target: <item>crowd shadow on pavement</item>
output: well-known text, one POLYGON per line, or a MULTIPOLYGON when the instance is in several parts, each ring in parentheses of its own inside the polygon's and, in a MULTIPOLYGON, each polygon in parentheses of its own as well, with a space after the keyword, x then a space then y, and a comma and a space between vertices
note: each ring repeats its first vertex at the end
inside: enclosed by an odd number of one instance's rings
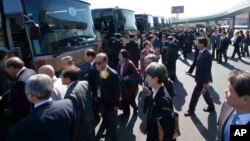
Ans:
POLYGON ((208 90, 211 97, 214 103, 218 105, 221 105, 220 96, 215 90, 213 87, 209 87, 209 89, 208 90))
POLYGON ((119 141, 136 141, 136 137, 133 133, 134 126, 138 116, 138 113, 133 113, 131 117, 132 118, 127 117, 123 118, 119 118, 118 116, 118 127, 117 132, 119 141))
POLYGON ((214 141, 216 137, 217 129, 217 113, 215 112, 211 112, 210 114, 209 112, 208 119, 208 124, 207 122, 208 128, 205 127, 200 120, 196 115, 191 116, 191 119, 194 124, 200 133, 205 139, 207 141, 214 141))
POLYGON ((236 68, 232 65, 228 63, 222 63, 221 65, 226 68, 230 70, 235 70, 239 71, 241 69, 236 68))
POLYGON ((241 62, 247 65, 250 65, 250 62, 244 61, 246 60, 241 59, 241 62))
POLYGON ((177 111, 181 111, 182 109, 182 107, 185 103, 185 97, 187 96, 187 92, 184 87, 182 82, 180 82, 177 78, 176 80, 173 85, 174 85, 174 90, 176 94, 176 95, 173 99, 173 104, 175 108, 177 111))

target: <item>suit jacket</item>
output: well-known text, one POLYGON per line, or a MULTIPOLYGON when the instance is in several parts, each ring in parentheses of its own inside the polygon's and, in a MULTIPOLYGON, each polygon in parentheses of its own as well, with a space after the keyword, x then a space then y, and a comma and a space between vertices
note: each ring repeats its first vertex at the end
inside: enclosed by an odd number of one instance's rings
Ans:
POLYGON ((236 48, 239 48, 240 47, 241 37, 239 36, 237 36, 234 40, 233 46, 236 48))
POLYGON ((95 119, 93 114, 92 103, 92 96, 91 94, 89 85, 87 81, 75 81, 70 86, 67 91, 64 98, 66 99, 70 99, 73 103, 74 108, 76 112, 76 115, 73 130, 73 140, 76 141, 86 141, 93 140, 91 138, 94 132, 95 126, 95 119))
POLYGON ((227 104, 229 103, 224 102, 222 106, 220 115, 217 125, 217 134, 216 141, 223 141, 223 128, 226 123, 226 122, 233 112, 235 111, 234 108, 229 105, 227 104))
POLYGON ((139 61, 140 57, 140 52, 138 44, 134 41, 132 40, 131 40, 126 44, 125 49, 129 52, 130 56, 130 61, 131 59, 134 63, 139 61))
POLYGON ((138 89, 138 85, 136 86, 137 85, 132 85, 130 84, 131 86, 129 87, 129 83, 131 83, 131 81, 128 81, 131 80, 136 79, 136 77, 138 77, 140 75, 138 70, 136 68, 132 61, 128 60, 127 59, 124 63, 122 74, 120 73, 121 71, 121 65, 119 62, 117 71, 121 79, 121 87, 121 91, 122 97, 126 97, 129 96, 134 95, 136 94, 138 89), (125 81, 126 80, 122 80, 123 76, 124 77, 126 76, 130 77, 129 78, 129 80, 125 81))
POLYGON ((119 52, 122 48, 123 45, 121 40, 118 39, 118 40, 113 41, 110 47, 110 53, 109 51, 110 55, 109 53, 110 56, 109 57, 110 61, 108 62, 112 63, 110 65, 113 69, 117 69, 117 67, 119 60, 118 56, 119 52))
POLYGON ((20 72, 16 79, 13 83, 11 87, 10 96, 10 107, 11 111, 10 115, 11 121, 12 123, 16 123, 19 121, 31 112, 32 106, 32 105, 27 99, 25 92, 25 83, 31 76, 36 74, 34 70, 26 68, 20 72))
POLYGON ((205 49, 200 55, 199 53, 197 60, 196 65, 195 82, 200 84, 207 83, 210 81, 212 81, 212 76, 211 72, 212 64, 212 56, 210 52, 209 53, 208 49, 205 49))
POLYGON ((96 88, 97 90, 97 84, 96 84, 99 77, 98 78, 99 72, 96 68, 96 63, 94 62, 93 66, 90 68, 89 73, 89 77, 88 78, 91 89, 92 94, 93 98, 96 98, 97 97, 97 93, 96 88))
POLYGON ((157 120, 159 120, 162 127, 163 127, 164 133, 164 141, 172 141, 174 130, 175 128, 174 119, 172 115, 172 112, 168 110, 164 110, 167 108, 174 110, 173 109, 172 99, 170 97, 165 87, 163 86, 162 85, 156 94, 155 97, 152 102, 149 112, 148 111, 147 125, 146 129, 148 137, 153 141, 158 141, 158 135, 157 124, 157 120))
POLYGON ((101 89, 101 97, 98 97, 98 103, 99 107, 102 107, 106 110, 103 112, 110 112, 114 110, 114 107, 118 107, 119 105, 120 90, 119 77, 116 71, 109 67, 107 67, 107 69, 108 77, 105 79, 100 77, 99 70, 94 76, 95 83, 93 83, 92 87, 93 97, 96 97, 97 99, 97 87, 100 87, 101 89))
POLYGON ((166 51, 166 61, 168 64, 175 63, 176 60, 178 56, 178 48, 177 44, 176 44, 173 42, 169 44, 166 51))
POLYGON ((152 44, 154 49, 161 49, 162 48, 162 44, 158 37, 156 37, 152 44))
POLYGON ((226 37, 222 38, 221 36, 220 41, 220 43, 218 47, 218 48, 220 51, 224 51, 227 50, 230 43, 230 40, 226 37))
POLYGON ((72 103, 70 100, 61 100, 59 101, 50 101, 37 107, 27 116, 19 122, 12 128, 11 129, 8 135, 8 141, 71 141, 71 125, 74 118, 74 111, 72 103))
POLYGON ((5 62, 4 61, 0 61, 0 81, 1 79, 0 84, 0 96, 7 91, 10 87, 11 82, 8 76, 4 70, 5 68, 5 62))

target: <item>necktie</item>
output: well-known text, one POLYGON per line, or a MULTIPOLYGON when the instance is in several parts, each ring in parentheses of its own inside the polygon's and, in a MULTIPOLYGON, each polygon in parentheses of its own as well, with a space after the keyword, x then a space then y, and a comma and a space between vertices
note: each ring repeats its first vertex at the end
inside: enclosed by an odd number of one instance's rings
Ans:
POLYGON ((230 125, 237 125, 237 121, 239 118, 236 112, 234 112, 232 116, 231 120, 227 127, 225 127, 226 132, 225 130, 224 135, 224 141, 229 141, 230 135, 230 125))
POLYGON ((197 59, 200 59, 202 52, 199 52, 197 59))
POLYGON ((230 125, 237 125, 238 121, 237 123, 238 118, 239 118, 237 114, 235 113, 233 116, 232 120, 230 125))

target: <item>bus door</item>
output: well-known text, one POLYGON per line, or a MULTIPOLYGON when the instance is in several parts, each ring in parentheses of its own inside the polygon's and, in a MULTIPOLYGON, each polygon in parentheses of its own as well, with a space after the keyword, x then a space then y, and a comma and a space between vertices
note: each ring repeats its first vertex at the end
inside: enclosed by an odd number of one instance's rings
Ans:
POLYGON ((113 11, 103 11, 102 14, 104 26, 104 34, 107 34, 108 37, 112 37, 115 32, 116 32, 116 27, 115 22, 114 15, 113 11))
POLYGON ((8 40, 9 46, 12 53, 13 54, 18 54, 18 55, 24 62, 26 67, 35 69, 34 68, 34 63, 30 45, 28 38, 27 32, 26 32, 24 20, 22 16, 18 17, 10 17, 6 18, 6 24, 8 40))

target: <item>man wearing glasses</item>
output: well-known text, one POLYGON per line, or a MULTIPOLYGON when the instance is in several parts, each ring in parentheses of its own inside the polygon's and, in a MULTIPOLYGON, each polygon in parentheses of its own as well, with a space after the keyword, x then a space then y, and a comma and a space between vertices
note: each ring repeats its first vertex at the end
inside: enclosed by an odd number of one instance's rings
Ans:
POLYGON ((108 140, 117 141, 117 122, 116 117, 117 119, 117 113, 119 102, 120 93, 119 78, 117 72, 110 67, 108 65, 108 58, 106 54, 104 53, 100 53, 96 55, 95 62, 97 71, 96 75, 94 75, 96 81, 92 87, 93 96, 97 102, 99 107, 98 109, 103 119, 103 122, 100 128, 106 128, 107 132, 106 136, 108 140))

